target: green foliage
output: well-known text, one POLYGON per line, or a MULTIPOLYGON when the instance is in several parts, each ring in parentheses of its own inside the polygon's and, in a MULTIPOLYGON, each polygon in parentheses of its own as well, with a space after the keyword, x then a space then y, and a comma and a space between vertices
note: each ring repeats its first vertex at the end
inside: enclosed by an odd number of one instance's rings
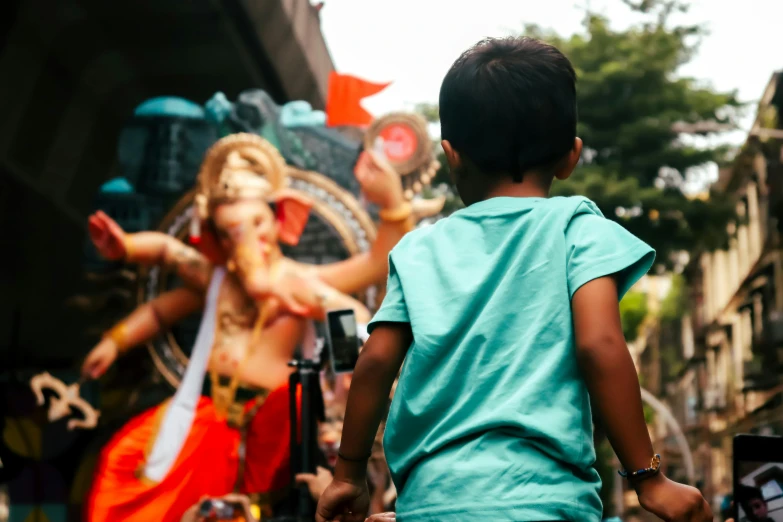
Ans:
POLYGON ((620 311, 623 333, 627 342, 633 342, 638 336, 640 327, 648 314, 647 297, 646 293, 629 291, 624 297, 620 303, 620 311))
POLYGON ((439 121, 439 109, 437 104, 425 103, 420 103, 415 106, 414 111, 421 115, 425 120, 431 123, 435 123, 439 121))
POLYGON ((596 444, 596 457, 595 468, 601 478, 602 486, 600 493, 600 497, 603 505, 603 518, 610 516, 614 511, 614 482, 616 479, 617 471, 614 466, 614 453, 608 440, 604 439, 596 444))
POLYGON ((672 274, 671 288, 662 302, 659 313, 661 337, 661 343, 659 352, 662 370, 662 379, 667 382, 679 375, 684 368, 686 364, 682 357, 679 328, 682 318, 688 310, 688 296, 685 278, 679 274, 672 274), (663 335, 664 331, 668 335, 663 335))
POLYGON ((645 403, 643 405, 643 412, 645 421, 647 425, 652 425, 655 421, 655 411, 649 404, 645 403))
POLYGON ((660 314, 661 321, 679 321, 686 313, 688 306, 688 299, 686 282, 684 277, 680 274, 673 274, 671 281, 671 288, 661 303, 660 314))
MULTIPOLYGON (((670 266, 673 253, 683 250, 722 248, 726 243, 726 224, 735 217, 732 202, 724 195, 712 194, 709 201, 690 198, 683 192, 686 182, 696 176, 694 169, 710 162, 725 164, 730 158, 727 147, 696 148, 687 142, 686 135, 707 135, 734 127, 740 105, 734 92, 718 92, 695 79, 678 75, 679 68, 694 56, 704 30, 699 26, 671 26, 669 14, 687 10, 687 4, 670 0, 622 0, 623 4, 649 18, 647 22, 620 31, 612 29, 607 18, 587 12, 583 32, 566 38, 535 26, 526 26, 524 33, 547 41, 557 46, 570 58, 578 74, 579 135, 586 145, 581 165, 570 179, 553 184, 552 195, 585 195, 594 201, 607 218, 617 221, 657 250, 657 262, 670 266)), ((433 106, 424 104, 419 109, 428 118, 436 117, 437 112, 433 106)), ((448 183, 444 162, 436 180, 448 183)))

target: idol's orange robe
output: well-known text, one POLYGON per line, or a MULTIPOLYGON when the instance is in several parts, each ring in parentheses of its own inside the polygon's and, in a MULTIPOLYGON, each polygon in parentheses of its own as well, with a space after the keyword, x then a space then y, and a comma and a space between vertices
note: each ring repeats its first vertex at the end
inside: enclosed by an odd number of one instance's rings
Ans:
POLYGON ((240 484, 240 492, 260 496, 260 504, 269 506, 275 497, 290 484, 290 408, 289 389, 287 385, 273 391, 263 400, 259 394, 244 404, 245 453, 244 466, 240 466, 241 433, 217 412, 212 399, 201 395, 206 370, 214 339, 217 298, 225 270, 216 267, 208 290, 201 324, 185 375, 174 397, 132 419, 113 437, 101 453, 86 507, 86 517, 89 522, 179 522, 184 512, 205 496, 218 497, 234 491, 235 485, 240 484), (151 480, 149 476, 157 476, 160 480, 151 480))
MULTIPOLYGON (((198 403, 195 417, 184 446, 170 471, 161 482, 153 483, 138 476, 157 430, 161 415, 167 403, 151 408, 130 421, 116 434, 102 451, 87 506, 87 517, 90 522, 147 522, 152 521, 179 522, 184 512, 205 496, 217 497, 232 492, 237 481, 239 469, 240 433, 217 414, 211 398, 202 397, 198 403)), ((287 385, 271 393, 248 424, 246 439, 246 457, 240 492, 244 493, 270 495, 286 489, 290 482, 289 458, 290 450, 289 391, 287 385)))

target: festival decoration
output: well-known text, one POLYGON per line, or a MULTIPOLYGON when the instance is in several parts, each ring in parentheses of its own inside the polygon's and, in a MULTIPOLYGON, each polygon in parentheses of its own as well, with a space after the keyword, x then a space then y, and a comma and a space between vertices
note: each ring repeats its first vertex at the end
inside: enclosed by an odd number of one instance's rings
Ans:
POLYGON ((69 431, 77 428, 86 429, 92 429, 97 425, 99 414, 89 403, 80 397, 80 381, 67 385, 47 372, 44 372, 33 377, 30 382, 30 386, 36 397, 38 405, 42 407, 45 403, 44 390, 48 390, 55 393, 55 397, 51 399, 48 414, 48 422, 54 422, 74 413, 74 409, 82 414, 83 419, 70 419, 67 424, 69 431))
POLYGON ((390 163, 402 177, 406 200, 411 200, 430 184, 440 166, 439 162, 433 158, 433 146, 428 133, 426 121, 420 115, 408 113, 392 113, 374 121, 366 132, 364 139, 364 149, 371 149, 379 138, 382 145, 382 152, 390 163))
MULTIPOLYGON (((356 177, 368 201, 380 207, 381 224, 376 231, 370 222, 364 237, 370 249, 339 263, 309 266, 283 257, 280 245, 296 245, 304 229, 311 209, 325 216, 335 211, 325 201, 325 190, 315 191, 320 201, 297 189, 297 181, 327 187, 317 174, 288 167, 276 148, 256 134, 240 133, 222 138, 206 153, 195 190, 186 196, 190 227, 198 252, 168 234, 152 233, 125 234, 108 216, 96 215, 90 221, 92 240, 102 254, 177 275, 187 286, 164 292, 141 306, 103 339, 86 361, 101 366, 105 358, 151 340, 164 324, 174 324, 203 305, 198 335, 175 394, 169 405, 156 407, 130 421, 103 450, 88 509, 92 520, 139 520, 160 515, 162 505, 170 513, 183 511, 207 490, 224 494, 236 489, 245 493, 271 495, 287 484, 288 444, 288 368, 306 319, 322 319, 328 309, 352 308, 362 322, 370 319, 367 307, 349 295, 384 280, 389 249, 414 225, 412 206, 405 199, 399 172, 364 153, 357 162, 356 177), (210 467, 209 475, 191 473, 193 468, 210 467), (209 396, 200 397, 205 375, 209 396), (154 498, 154 505, 141 502, 142 498, 154 498), (127 493, 120 498, 115 493, 119 488, 127 493), (218 465, 213 455, 225 456, 218 465)), ((361 206, 351 196, 333 187, 331 192, 357 211, 361 206)))
POLYGON ((360 105, 361 100, 378 93, 387 87, 391 83, 372 83, 354 76, 341 74, 334 71, 330 73, 326 107, 327 121, 327 126, 368 126, 373 120, 373 116, 360 105))

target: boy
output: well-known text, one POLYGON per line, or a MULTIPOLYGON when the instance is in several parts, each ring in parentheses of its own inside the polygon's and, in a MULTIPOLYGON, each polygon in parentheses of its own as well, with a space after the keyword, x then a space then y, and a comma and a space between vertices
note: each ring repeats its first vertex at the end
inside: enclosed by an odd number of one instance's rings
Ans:
POLYGON ((736 500, 742 508, 749 522, 775 522, 768 515, 768 507, 760 489, 755 487, 740 485, 736 495, 736 500))
POLYGON ((668 481, 651 462, 654 453, 644 420, 637 376, 622 333, 617 300, 651 267, 655 252, 618 225, 604 218, 592 202, 582 197, 546 199, 553 179, 567 179, 580 158, 583 143, 576 136, 575 73, 570 63, 556 48, 533 39, 486 39, 462 55, 445 75, 440 94, 442 143, 457 189, 467 207, 433 225, 410 234, 391 252, 387 296, 370 326, 371 333, 354 372, 334 481, 320 499, 316 520, 362 521, 367 510, 366 461, 394 379, 405 360, 387 422, 384 449, 399 494, 396 517, 400 522, 557 521, 599 522, 602 511, 592 438, 591 397, 621 463, 629 470, 648 469, 633 480, 641 505, 667 521, 702 522, 712 520, 710 509, 697 490, 668 481))

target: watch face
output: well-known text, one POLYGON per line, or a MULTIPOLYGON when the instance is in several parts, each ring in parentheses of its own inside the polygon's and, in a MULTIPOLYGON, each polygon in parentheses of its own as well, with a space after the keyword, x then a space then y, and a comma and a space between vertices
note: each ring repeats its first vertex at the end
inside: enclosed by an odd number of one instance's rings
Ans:
POLYGON ((661 456, 657 454, 652 458, 651 468, 652 470, 656 471, 660 468, 661 462, 661 456))

